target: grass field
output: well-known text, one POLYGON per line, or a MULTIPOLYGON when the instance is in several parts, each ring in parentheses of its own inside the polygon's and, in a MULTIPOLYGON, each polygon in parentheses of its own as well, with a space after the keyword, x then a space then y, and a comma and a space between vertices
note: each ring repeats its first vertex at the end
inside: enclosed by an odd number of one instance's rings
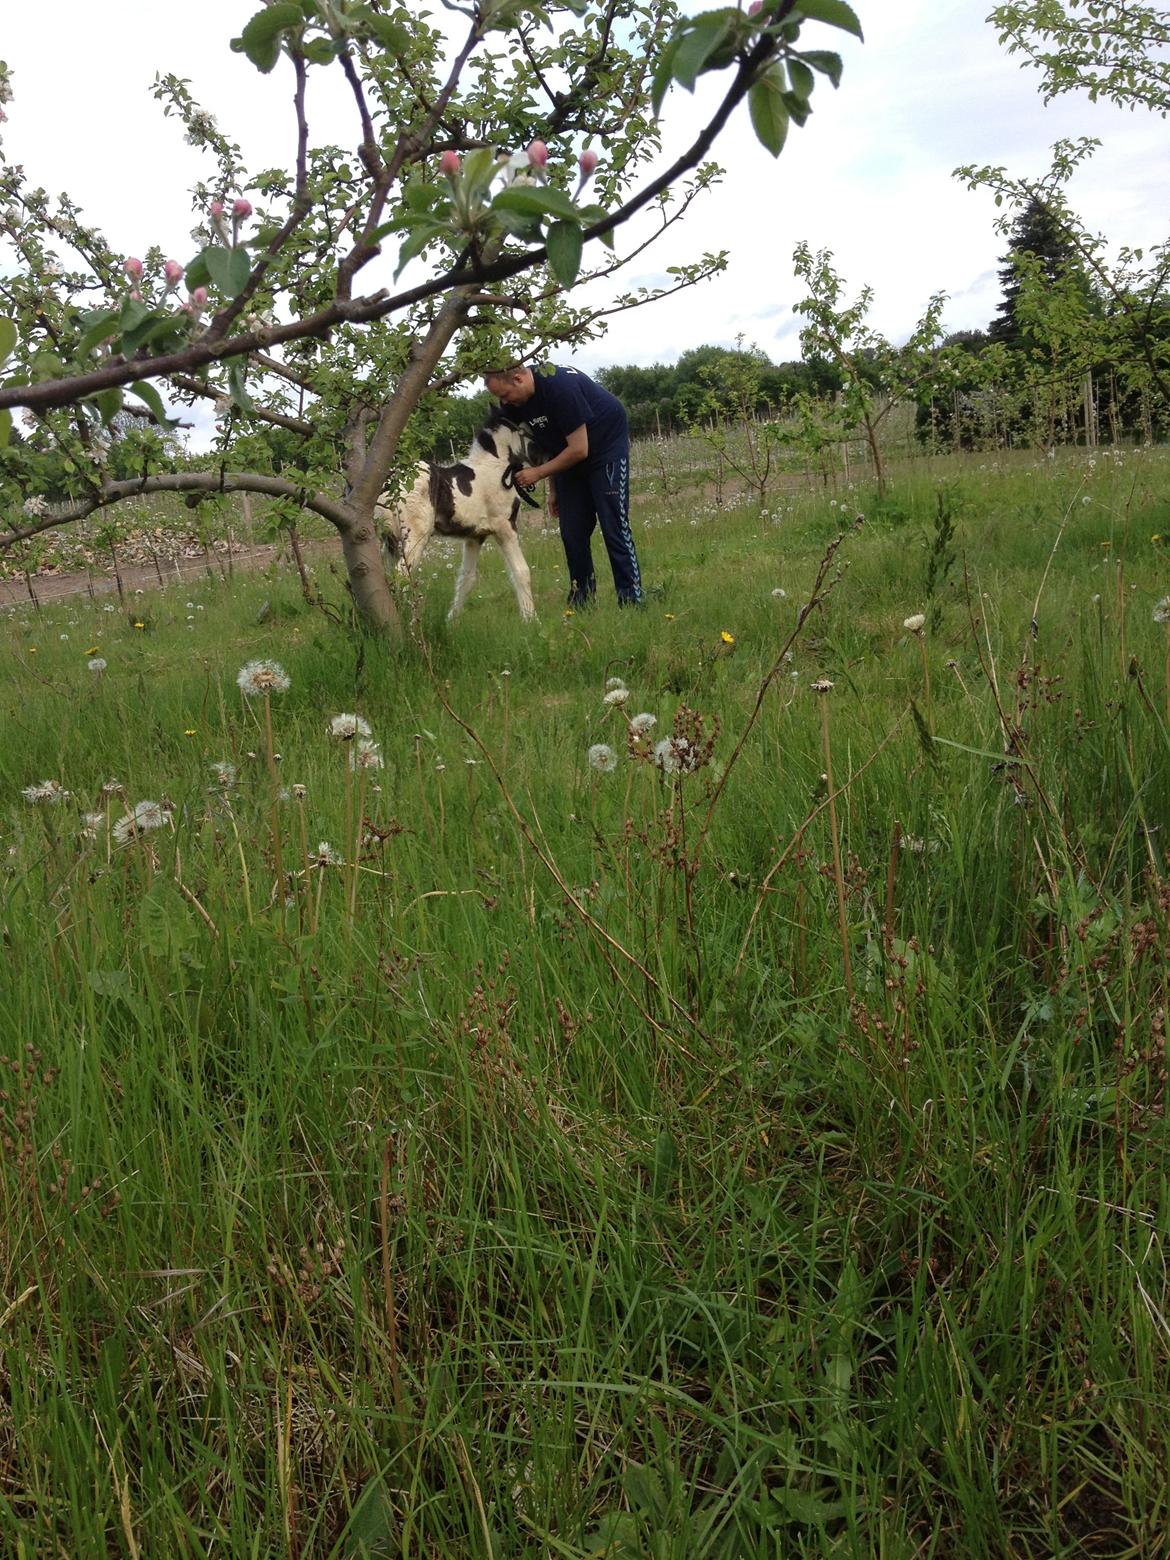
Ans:
POLYGON ((134 597, 131 614, 89 598, 0 622, 0 1137, 0 1552, 24 1556, 768 1557, 1164 1556, 1170 1549, 1170 1304, 1166 1100, 1170 687, 1165 451, 916 464, 877 506, 866 491, 786 495, 765 513, 634 502, 648 604, 562 615, 563 561, 555 535, 529 538, 540 624, 522 626, 496 556, 461 622, 448 628, 449 557, 430 554, 416 629, 397 652, 361 640, 302 600, 295 575, 241 577, 134 597), (368 720, 381 751, 356 770, 328 723, 343 711, 368 720), (288 691, 243 699, 236 674, 257 657, 281 663, 288 691))

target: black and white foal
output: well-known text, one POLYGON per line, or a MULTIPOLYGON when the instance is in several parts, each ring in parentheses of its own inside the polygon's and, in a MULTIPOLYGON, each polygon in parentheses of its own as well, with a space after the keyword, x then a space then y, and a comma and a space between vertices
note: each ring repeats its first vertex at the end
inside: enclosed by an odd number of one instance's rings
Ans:
POLYGON ((384 553, 408 572, 416 566, 432 533, 463 540, 463 554, 448 618, 457 616, 475 584, 480 550, 484 542, 493 537, 500 546, 522 618, 535 617, 529 569, 518 539, 518 516, 522 501, 536 504, 515 488, 515 472, 535 459, 530 429, 497 410, 478 432, 464 461, 449 465, 422 463, 413 487, 397 499, 377 506, 386 523, 381 534, 384 553))

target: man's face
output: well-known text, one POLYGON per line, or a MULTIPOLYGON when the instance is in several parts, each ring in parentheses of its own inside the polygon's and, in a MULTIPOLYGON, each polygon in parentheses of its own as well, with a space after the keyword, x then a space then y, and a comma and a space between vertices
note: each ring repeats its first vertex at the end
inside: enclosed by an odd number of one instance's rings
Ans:
POLYGON ((486 382, 488 390, 503 404, 510 407, 518 407, 526 403, 532 396, 527 384, 527 376, 521 372, 514 376, 500 376, 489 378, 486 382))

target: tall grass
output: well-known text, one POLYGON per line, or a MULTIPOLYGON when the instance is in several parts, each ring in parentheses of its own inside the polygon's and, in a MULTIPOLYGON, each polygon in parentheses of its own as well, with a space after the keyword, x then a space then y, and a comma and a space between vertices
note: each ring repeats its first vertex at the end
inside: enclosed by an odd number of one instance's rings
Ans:
POLYGON ((1164 454, 1082 462, 932 465, 893 485, 889 500, 795 496, 780 517, 639 506, 647 608, 562 615, 559 542, 530 539, 541 624, 520 626, 498 565, 456 628, 445 627, 446 584, 425 581, 418 638, 397 656, 344 636, 281 577, 158 594, 129 619, 90 603, 9 618, 0 650, 2 1197, 0 1236, 0 1531, 10 1554, 445 1556, 1162 1555, 1170 1548, 1165 1040, 1170 772, 1162 627, 1164 454), (343 710, 370 721, 386 764, 351 786, 326 723, 343 710), (257 656, 281 661, 293 685, 272 701, 276 820, 263 707, 240 698, 235 673, 257 656), (119 847, 103 819, 143 798, 166 804, 171 822, 119 847), (929 723, 919 648, 903 619, 927 614, 929 723), (70 801, 27 804, 22 787, 59 780, 70 801), (585 756, 604 741, 621 761, 604 775, 585 756), (657 715, 648 740, 628 737, 627 715, 657 715), (673 731, 684 772, 651 756, 673 731), (602 703, 613 676, 631 690, 624 710, 602 703), (839 828, 842 930, 830 814, 839 828))

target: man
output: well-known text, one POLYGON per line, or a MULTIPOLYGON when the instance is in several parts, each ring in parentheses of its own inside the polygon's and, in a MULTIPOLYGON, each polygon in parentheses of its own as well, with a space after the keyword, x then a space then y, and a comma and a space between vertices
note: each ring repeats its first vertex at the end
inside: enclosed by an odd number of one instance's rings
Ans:
POLYGON ((517 471, 515 481, 522 487, 550 477, 550 513, 558 520, 570 576, 569 604, 572 608, 590 603, 597 591, 589 538, 599 524, 613 573, 619 605, 636 604, 642 599, 639 565, 629 523, 628 498, 629 441, 628 420, 622 403, 581 371, 556 365, 549 374, 515 366, 485 375, 487 390, 531 425, 544 462, 517 471))

